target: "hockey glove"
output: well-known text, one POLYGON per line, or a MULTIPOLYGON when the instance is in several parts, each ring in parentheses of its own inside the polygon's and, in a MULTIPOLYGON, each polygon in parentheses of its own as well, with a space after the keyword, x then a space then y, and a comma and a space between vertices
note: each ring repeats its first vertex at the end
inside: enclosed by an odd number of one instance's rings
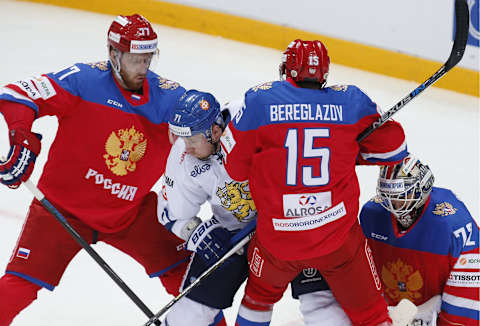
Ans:
POLYGON ((413 320, 407 326, 429 326, 436 325, 437 316, 441 309, 442 300, 440 295, 436 295, 421 305, 417 306, 418 311, 413 320))
POLYGON ((209 267, 217 261, 232 247, 230 240, 231 236, 228 230, 222 227, 220 223, 219 223, 214 216, 213 218, 205 221, 198 225, 190 236, 187 242, 187 250, 195 251, 206 263, 209 267))
POLYGON ((28 180, 33 171, 34 166, 37 156, 41 149, 41 143, 42 135, 34 133, 19 128, 18 130, 10 130, 9 136, 11 147, 6 161, 0 161, 0 182, 12 189, 18 188, 22 182, 28 180))

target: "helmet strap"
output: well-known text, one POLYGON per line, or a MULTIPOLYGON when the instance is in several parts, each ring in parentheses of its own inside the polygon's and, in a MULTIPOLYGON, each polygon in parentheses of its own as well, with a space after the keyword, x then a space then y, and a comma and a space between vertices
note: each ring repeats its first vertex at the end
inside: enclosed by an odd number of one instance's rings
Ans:
POLYGON ((410 212, 405 216, 400 218, 396 218, 401 230, 406 230, 410 228, 418 219, 423 211, 424 207, 425 207, 425 203, 420 207, 416 207, 410 212))
POLYGON ((112 69, 116 78, 119 83, 123 88, 127 89, 127 87, 120 73, 121 69, 121 60, 122 52, 117 49, 113 48, 113 58, 111 58, 111 63, 112 69))

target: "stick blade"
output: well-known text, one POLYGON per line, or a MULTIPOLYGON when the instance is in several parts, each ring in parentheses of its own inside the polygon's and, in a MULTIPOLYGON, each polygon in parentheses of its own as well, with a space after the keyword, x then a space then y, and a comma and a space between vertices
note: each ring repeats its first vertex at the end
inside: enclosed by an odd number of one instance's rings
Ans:
POLYGON ((445 65, 447 71, 456 65, 462 58, 464 54, 467 42, 468 37, 469 25, 469 18, 470 16, 468 6, 466 0, 455 0, 455 30, 454 43, 449 57, 445 65))

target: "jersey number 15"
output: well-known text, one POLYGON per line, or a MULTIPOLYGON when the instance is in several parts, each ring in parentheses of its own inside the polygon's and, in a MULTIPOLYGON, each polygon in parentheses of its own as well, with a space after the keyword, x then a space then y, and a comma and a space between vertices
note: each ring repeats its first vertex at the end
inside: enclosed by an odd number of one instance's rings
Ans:
POLYGON ((298 136, 299 129, 289 129, 286 136, 284 146, 288 150, 287 157, 286 183, 290 186, 297 186, 297 174, 299 169, 301 172, 301 178, 303 186, 323 186, 328 184, 330 180, 329 175, 329 171, 330 149, 327 147, 314 148, 314 142, 315 138, 329 138, 330 136, 329 129, 321 128, 310 128, 306 129, 302 129, 299 131, 304 133, 303 138, 303 147, 302 158, 320 158, 320 176, 313 176, 313 167, 308 165, 304 166, 300 165, 298 161, 299 157, 298 150, 299 145, 298 136))

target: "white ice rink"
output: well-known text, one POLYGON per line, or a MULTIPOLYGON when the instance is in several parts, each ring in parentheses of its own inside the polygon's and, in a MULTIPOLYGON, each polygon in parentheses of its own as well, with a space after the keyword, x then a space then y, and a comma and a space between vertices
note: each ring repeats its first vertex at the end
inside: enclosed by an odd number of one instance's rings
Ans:
MULTIPOLYGON (((0 85, 33 75, 59 70, 74 63, 100 61, 106 58, 106 30, 114 17, 29 3, 0 0, 0 85)), ((452 188, 466 204, 478 222, 479 212, 479 98, 464 95, 431 87, 400 111, 395 117, 405 127, 410 151, 417 153, 430 166, 436 177, 436 185, 452 188)), ((196 33, 155 25, 159 37, 160 57, 156 71, 163 76, 181 83, 187 88, 194 88, 213 92, 221 102, 241 97, 248 88, 262 82, 277 79, 280 51, 254 46, 196 33)), ((52 293, 42 289, 38 300, 17 317, 13 325, 20 326, 141 325, 146 319, 143 314, 108 277, 85 252, 81 252, 70 265, 57 289, 52 293)), ((364 72, 337 65, 333 56, 328 84, 355 84, 361 88, 384 109, 388 109, 417 86, 417 82, 409 82, 364 72)), ((148 279, 141 266, 125 255, 110 247, 100 244, 94 247, 100 254, 146 304, 155 313, 170 300, 157 279, 148 279)), ((0 271, 6 266, 19 233, 32 195, 23 187, 14 191, 1 186, 0 191, 0 271)), ((44 118, 34 123, 34 130, 44 135, 43 147, 32 181, 37 181, 46 158, 49 146, 55 134, 57 123, 54 118, 44 118)), ((272 325, 278 325, 299 318, 298 305, 287 292, 281 302, 276 305, 272 325)), ((360 167, 361 203, 367 201, 374 193, 378 167, 360 167)), ((8 152, 7 128, 0 116, 0 156, 8 152)), ((232 326, 238 306, 239 294, 233 308, 226 311, 227 321, 232 326)), ((201 212, 205 217, 209 211, 205 209, 201 212)), ((445 42, 449 42, 450 35, 445 35, 445 42)), ((90 128, 85 124, 85 133, 90 128)))

